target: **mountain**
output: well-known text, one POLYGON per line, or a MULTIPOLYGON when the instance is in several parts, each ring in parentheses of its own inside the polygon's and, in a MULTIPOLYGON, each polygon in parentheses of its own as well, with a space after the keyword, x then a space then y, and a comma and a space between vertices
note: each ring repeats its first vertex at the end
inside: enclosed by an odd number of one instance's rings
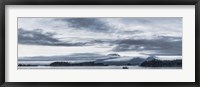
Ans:
POLYGON ((157 57, 153 55, 147 56, 139 56, 135 57, 131 56, 120 56, 120 55, 116 53, 105 55, 90 53, 78 53, 76 54, 67 55, 59 56, 45 56, 29 57, 19 58, 18 60, 19 66, 26 66, 37 65, 44 66, 42 65, 48 66, 46 65, 55 66, 107 66, 111 65, 118 66, 133 66, 137 65, 143 67, 181 67, 182 65, 182 59, 180 59, 168 58, 168 57, 163 60, 165 58, 161 57, 157 57), (174 60, 171 60, 172 59, 174 60))
POLYGON ((147 58, 145 61, 151 61, 157 58, 156 56, 152 55, 151 55, 148 57, 147 58))
POLYGON ((115 53, 113 54, 108 54, 108 56, 116 57, 120 57, 120 55, 115 53))
POLYGON ((136 57, 120 57, 118 58, 113 58, 105 59, 100 61, 98 60, 94 62, 97 63, 102 63, 106 65, 115 65, 119 66, 120 65, 138 65, 145 61, 145 59, 144 58, 136 57))
POLYGON ((182 67, 182 59, 170 60, 165 60, 151 59, 152 60, 147 60, 140 64, 140 66, 145 67, 182 67))

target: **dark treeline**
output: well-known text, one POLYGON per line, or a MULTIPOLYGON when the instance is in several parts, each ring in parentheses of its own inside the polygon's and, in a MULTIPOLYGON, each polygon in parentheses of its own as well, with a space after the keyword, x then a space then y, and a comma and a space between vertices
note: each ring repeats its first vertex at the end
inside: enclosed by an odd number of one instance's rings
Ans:
POLYGON ((37 66, 39 65, 35 65, 27 64, 18 64, 18 66, 37 66))
POLYGON ((49 65, 51 66, 108 66, 108 65, 101 63, 87 62, 76 63, 62 62, 54 62, 49 65))
POLYGON ((177 60, 160 60, 154 59, 150 61, 146 61, 144 62, 139 66, 146 67, 182 67, 182 60, 181 59, 177 60))

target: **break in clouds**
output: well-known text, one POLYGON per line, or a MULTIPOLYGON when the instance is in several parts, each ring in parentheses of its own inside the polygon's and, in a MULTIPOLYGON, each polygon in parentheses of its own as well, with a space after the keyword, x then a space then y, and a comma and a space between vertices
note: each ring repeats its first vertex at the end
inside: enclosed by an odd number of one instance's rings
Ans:
MULTIPOLYGON (((102 54, 113 53, 117 53, 119 54, 125 52, 144 55, 177 55, 182 56, 182 17, 130 17, 126 18, 121 18, 18 18, 18 44, 24 46, 22 45, 31 46, 46 46, 45 50, 48 51, 48 47, 75 47, 75 49, 84 48, 84 47, 89 49, 84 49, 81 51, 93 50, 88 47, 101 48, 101 51, 96 50, 94 53, 102 54)), ((39 55, 33 54, 36 56, 41 56, 39 55)), ((76 53, 76 51, 73 52, 76 53)), ((20 53, 23 54, 23 52, 20 53)))

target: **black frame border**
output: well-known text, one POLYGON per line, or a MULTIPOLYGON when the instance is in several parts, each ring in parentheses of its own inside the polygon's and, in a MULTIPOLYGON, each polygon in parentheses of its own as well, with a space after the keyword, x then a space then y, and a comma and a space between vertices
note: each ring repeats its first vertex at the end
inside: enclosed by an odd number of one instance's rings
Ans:
POLYGON ((199 32, 200 26, 200 0, 1 0, 0 3, 0 22, 1 20, 0 27, 0 51, 1 49, 0 56, 0 86, 3 87, 36 87, 34 86, 41 87, 67 87, 65 86, 72 87, 79 87, 83 86, 88 87, 108 87, 112 86, 121 87, 161 87, 159 86, 167 87, 171 86, 172 87, 200 87, 199 72, 200 74, 200 62, 199 57, 200 57, 198 53, 200 48, 199 47, 199 42, 200 42, 199 38, 200 30, 199 32), (5 6, 8 5, 195 5, 195 54, 195 82, 5 82, 5 57, 6 59, 5 52, 5 45, 5 32, 5 6))

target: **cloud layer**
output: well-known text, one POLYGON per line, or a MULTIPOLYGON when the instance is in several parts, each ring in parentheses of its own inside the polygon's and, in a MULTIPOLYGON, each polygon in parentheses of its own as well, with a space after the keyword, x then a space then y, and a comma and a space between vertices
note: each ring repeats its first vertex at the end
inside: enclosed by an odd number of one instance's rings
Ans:
POLYGON ((89 32, 110 32, 108 31, 112 28, 109 26, 108 26, 106 22, 102 21, 97 18, 61 18, 61 19, 59 18, 54 20, 57 21, 62 21, 67 23, 69 25, 67 26, 75 29, 78 29, 85 30, 89 32))
POLYGON ((41 29, 37 29, 34 31, 27 31, 23 29, 18 29, 18 43, 21 44, 37 45, 41 45, 54 46, 82 46, 86 44, 84 43, 75 43, 63 42, 58 39, 54 38, 53 35, 55 34, 51 33, 42 33, 42 30, 41 29))
POLYGON ((134 17, 130 18, 18 18, 18 44, 34 45, 57 46, 63 46, 67 47, 76 46, 93 46, 105 48, 103 47, 109 47, 111 52, 133 52, 145 53, 145 51, 151 51, 150 55, 151 54, 179 55, 182 55, 182 18, 178 17, 134 17))
POLYGON ((119 40, 115 42, 117 44, 115 48, 112 49, 112 50, 117 52, 122 51, 146 51, 144 50, 152 51, 156 51, 158 55, 159 54, 167 54, 182 55, 182 42, 181 38, 169 37, 162 37, 158 38, 149 40, 143 39, 136 40, 132 39, 119 40))

